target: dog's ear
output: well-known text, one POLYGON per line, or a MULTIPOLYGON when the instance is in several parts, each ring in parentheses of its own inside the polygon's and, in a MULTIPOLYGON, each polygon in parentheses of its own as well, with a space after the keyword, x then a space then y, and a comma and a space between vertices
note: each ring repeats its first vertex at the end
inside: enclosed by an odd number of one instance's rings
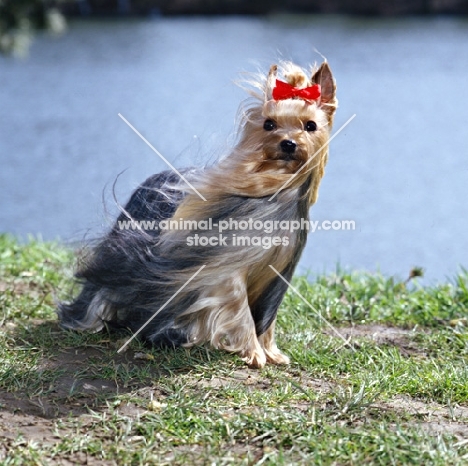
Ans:
POLYGON ((278 66, 276 65, 272 65, 270 68, 266 83, 265 96, 265 101, 267 102, 272 99, 272 94, 274 87, 275 89, 276 83, 277 72, 278 66))
POLYGON ((321 88, 320 106, 324 108, 321 108, 327 113, 330 120, 335 112, 337 106, 336 91, 336 85, 330 68, 327 62, 324 62, 319 68, 312 76, 311 82, 316 84, 320 84, 321 88))

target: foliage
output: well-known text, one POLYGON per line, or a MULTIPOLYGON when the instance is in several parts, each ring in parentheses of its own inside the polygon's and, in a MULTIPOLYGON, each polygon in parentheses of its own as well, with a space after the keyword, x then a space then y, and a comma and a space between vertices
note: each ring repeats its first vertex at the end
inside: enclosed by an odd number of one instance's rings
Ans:
POLYGON ((34 31, 40 29, 44 29, 56 34, 64 32, 66 28, 66 23, 64 18, 57 8, 58 4, 66 0, 0 0, 0 53, 23 55, 27 53, 34 31))

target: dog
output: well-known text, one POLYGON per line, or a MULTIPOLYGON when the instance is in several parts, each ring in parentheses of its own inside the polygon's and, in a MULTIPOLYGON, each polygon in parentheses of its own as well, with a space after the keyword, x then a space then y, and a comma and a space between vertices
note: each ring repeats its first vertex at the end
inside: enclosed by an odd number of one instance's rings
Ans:
POLYGON ((180 172, 167 171, 151 176, 134 192, 109 233, 86 253, 75 275, 82 286, 81 293, 71 302, 60 303, 58 311, 61 326, 66 329, 98 331, 106 326, 127 328, 155 347, 188 347, 208 343, 214 347, 238 354, 249 367, 262 368, 266 363, 289 364, 289 358, 278 349, 275 340, 275 324, 278 310, 306 243, 307 227, 282 229, 281 236, 271 237, 272 225, 276 232, 284 222, 307 224, 310 206, 316 202, 320 183, 328 157, 328 143, 337 106, 336 84, 327 61, 307 71, 288 61, 272 66, 268 74, 250 80, 251 100, 241 108, 238 139, 230 153, 211 166, 200 169, 187 169, 180 172), (269 229, 258 229, 257 225, 268 225, 269 229), (145 228, 148 224, 167 227, 145 228))

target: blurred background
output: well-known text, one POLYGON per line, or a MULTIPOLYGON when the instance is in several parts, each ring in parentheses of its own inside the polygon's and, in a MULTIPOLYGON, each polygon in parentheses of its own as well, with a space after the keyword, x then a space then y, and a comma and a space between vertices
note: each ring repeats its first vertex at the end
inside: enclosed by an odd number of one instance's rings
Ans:
POLYGON ((467 154, 468 88, 468 2, 459 0, 381 1, 318 0, 264 1, 230 0, 73 0, 50 2, 39 0, 0 0, 0 143, 0 230, 27 240, 29 234, 75 246, 106 231, 117 213, 113 190, 119 203, 125 203, 133 189, 147 177, 168 167, 118 116, 119 112, 177 167, 208 164, 227 152, 234 138, 236 111, 247 94, 234 83, 245 72, 265 71, 281 58, 306 66, 326 56, 337 79, 339 106, 335 122, 335 131, 355 113, 355 119, 332 141, 326 175, 322 183, 319 200, 310 213, 313 220, 355 220, 355 231, 321 231, 310 234, 299 272, 332 272, 339 266, 347 269, 377 271, 405 279, 412 266, 423 267, 427 284, 450 279, 468 263, 468 218, 467 214, 468 160, 467 154))

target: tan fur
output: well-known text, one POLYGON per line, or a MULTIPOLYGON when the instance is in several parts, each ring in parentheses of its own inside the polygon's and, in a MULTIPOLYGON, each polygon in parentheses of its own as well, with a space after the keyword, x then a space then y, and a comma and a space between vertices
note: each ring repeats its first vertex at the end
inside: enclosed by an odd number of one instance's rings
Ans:
MULTIPOLYGON (((172 218, 202 220, 209 217, 210 201, 228 196, 260 197, 271 196, 281 189, 285 192, 299 188, 311 176, 312 181, 307 196, 310 205, 316 202, 328 155, 328 142, 337 102, 335 96, 335 85, 327 63, 322 64, 308 80, 306 72, 291 63, 284 63, 279 66, 273 65, 261 84, 255 82, 255 87, 264 89, 261 98, 246 108, 243 115, 242 134, 238 143, 230 155, 216 165, 206 170, 199 179, 193 180, 193 185, 209 202, 205 202, 195 193, 190 190, 172 218), (278 73, 293 86, 302 88, 318 82, 322 88, 322 98, 317 102, 308 102, 300 99, 272 100, 271 93, 278 73), (278 148, 281 140, 293 140, 298 144, 294 160, 284 160, 278 148), (266 118, 277 123, 276 131, 266 131, 263 127, 266 118), (304 125, 311 120, 317 124, 317 132, 304 131, 304 125)), ((274 322, 265 333, 257 337, 249 303, 255 301, 276 276, 268 265, 272 265, 278 270, 283 270, 292 259, 293 248, 276 247, 255 257, 249 256, 244 258, 245 267, 236 269, 226 263, 208 263, 206 270, 190 283, 189 288, 203 290, 199 299, 180 316, 178 324, 187 329, 191 339, 187 346, 209 342, 215 347, 238 353, 252 367, 263 367, 267 361, 274 364, 289 364, 289 358, 281 353, 276 345, 274 337, 274 322)), ((162 242, 173 243, 181 240, 179 232, 167 231, 162 234, 162 242)), ((185 274, 194 273, 190 268, 185 274)))
POLYGON ((183 313, 181 320, 182 325, 190 330, 191 340, 186 346, 192 346, 208 341, 216 348, 239 353, 249 365, 261 367, 267 362, 262 349, 259 344, 255 331, 255 327, 248 303, 246 289, 246 280, 245 273, 232 276, 223 286, 215 287, 207 287, 205 292, 196 304, 183 313))
POLYGON ((259 342, 265 353, 267 362, 274 364, 289 364, 290 360, 288 356, 284 355, 278 348, 275 341, 274 330, 275 332, 276 318, 266 332, 259 337, 259 342))

